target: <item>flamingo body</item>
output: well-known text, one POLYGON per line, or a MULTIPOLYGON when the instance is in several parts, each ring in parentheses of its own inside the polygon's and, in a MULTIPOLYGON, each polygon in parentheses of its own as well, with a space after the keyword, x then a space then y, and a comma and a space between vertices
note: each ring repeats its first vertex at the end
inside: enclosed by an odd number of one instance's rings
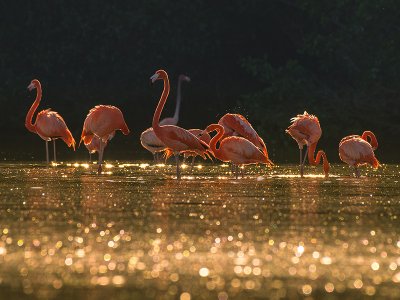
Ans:
POLYGON ((247 139, 262 150, 267 157, 268 155, 266 146, 263 140, 257 133, 248 120, 242 115, 238 114, 233 114, 229 113, 222 116, 218 123, 224 128, 224 137, 233 136, 239 136, 243 137, 247 139))
POLYGON ((295 139, 298 144, 300 149, 302 149, 304 145, 308 146, 314 143, 318 142, 322 134, 322 132, 319 121, 317 117, 309 114, 305 111, 303 115, 298 115, 291 119, 292 124, 288 128, 286 131, 293 139, 295 139))
POLYGON ((374 153, 374 149, 378 148, 378 143, 374 134, 370 131, 365 131, 362 136, 357 135, 353 135, 347 136, 342 139, 339 144, 339 156, 342 161, 355 168, 355 172, 357 177, 361 176, 357 168, 358 166, 366 164, 370 164, 375 169, 379 167, 379 162, 376 158, 374 153), (367 138, 371 138, 370 139, 369 143, 367 138))
POLYGON ((64 120, 57 112, 48 109, 39 112, 36 118, 35 127, 36 132, 42 139, 46 141, 50 141, 53 139, 61 138, 68 146, 75 148, 75 141, 64 120))
POLYGON ((166 147, 160 139, 156 136, 152 127, 150 127, 141 133, 140 139, 142 146, 154 155, 155 153, 165 151, 166 147))
POLYGON ((129 134, 129 130, 125 122, 122 112, 117 107, 109 105, 98 105, 90 110, 85 120, 81 138, 84 142, 86 144, 90 143, 94 135, 100 138, 104 143, 111 139, 115 134, 115 130, 121 130, 124 135, 129 134))
POLYGON ((263 163, 270 164, 270 162, 266 156, 251 142, 243 137, 239 137, 231 136, 232 137, 227 137, 222 140, 219 147, 220 150, 216 157, 221 160, 225 162, 231 162, 235 165, 246 165, 250 164, 263 163))

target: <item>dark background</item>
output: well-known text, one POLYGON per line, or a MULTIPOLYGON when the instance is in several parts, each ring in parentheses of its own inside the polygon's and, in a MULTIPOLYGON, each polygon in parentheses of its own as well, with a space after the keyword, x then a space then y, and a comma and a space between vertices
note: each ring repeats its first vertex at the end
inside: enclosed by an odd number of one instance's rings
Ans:
MULTIPOLYGON (((380 162, 398 162, 400 120, 400 1, 394 0, 333 1, 329 0, 212 1, 194 0, 190 1, 137 0, 129 1, 5 1, 0 4, 0 95, 2 139, 0 149, 1 159, 14 160, 44 160, 44 141, 24 128, 25 116, 35 97, 35 92, 29 93, 26 88, 34 77, 42 82, 43 98, 39 110, 51 107, 62 115, 77 141, 88 110, 96 104, 110 104, 120 107, 132 134, 126 137, 119 133, 107 148, 105 158, 132 159, 152 158, 139 144, 139 134, 151 125, 151 119, 162 89, 161 82, 150 88, 149 77, 159 68, 166 69, 170 76, 172 91, 163 117, 172 116, 175 106, 177 76, 181 73, 191 76, 192 82, 183 85, 183 100, 179 126, 186 128, 204 128, 208 123, 216 122, 226 112, 240 113, 246 116, 264 139, 273 162, 297 162, 298 146, 284 131, 291 117, 306 110, 319 117, 323 133, 318 147, 326 150, 330 161, 338 162, 338 144, 341 138, 349 134, 361 134, 363 130, 371 130, 376 133, 380 148, 375 152, 380 162)), ((59 159, 87 159, 87 150, 83 146, 75 153, 58 141, 59 159)))

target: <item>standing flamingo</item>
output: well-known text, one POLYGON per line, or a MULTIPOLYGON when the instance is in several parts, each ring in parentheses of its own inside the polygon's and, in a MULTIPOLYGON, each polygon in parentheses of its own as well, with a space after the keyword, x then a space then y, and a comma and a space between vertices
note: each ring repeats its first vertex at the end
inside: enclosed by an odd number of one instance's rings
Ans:
MULTIPOLYGON (((142 146, 153 154, 154 158, 154 162, 157 163, 158 159, 158 153, 163 152, 166 148, 164 144, 158 139, 154 133, 153 129, 151 127, 142 132, 140 139, 142 146)), ((176 105, 174 116, 171 118, 165 118, 160 121, 160 125, 177 125, 179 120, 180 105, 182 100, 181 93, 181 86, 183 81, 190 82, 191 80, 187 75, 180 74, 178 78, 176 105)))
POLYGON ((158 153, 162 152, 166 150, 166 147, 162 141, 156 136, 152 127, 149 128, 142 132, 140 137, 141 145, 147 150, 152 153, 154 158, 154 162, 157 163, 158 161, 157 153, 158 153))
POLYGON ((326 177, 328 177, 329 171, 330 166, 326 155, 324 151, 320 150, 318 152, 315 159, 314 158, 315 149, 318 142, 322 134, 322 132, 319 121, 317 117, 309 114, 305 111, 303 115, 298 115, 291 119, 292 124, 288 128, 286 131, 298 144, 300 151, 300 174, 303 178, 305 160, 308 154, 308 160, 311 165, 318 165, 320 162, 322 156, 323 159, 323 169, 326 177), (302 157, 302 150, 304 145, 308 146, 303 160, 302 157))
POLYGON ((163 80, 164 84, 163 91, 153 117, 152 126, 155 134, 166 146, 168 148, 172 150, 175 156, 177 169, 177 179, 180 179, 179 153, 183 152, 192 151, 205 158, 205 154, 208 149, 208 145, 198 139, 198 138, 188 131, 180 127, 173 125, 166 125, 160 126, 159 122, 160 116, 166 102, 170 89, 169 79, 167 73, 163 70, 158 70, 154 75, 150 77, 151 82, 153 83, 158 80, 163 80))
MULTIPOLYGON (((230 162, 234 165, 238 167, 250 164, 263 163, 268 165, 272 165, 272 164, 268 157, 257 147, 251 142, 245 138, 236 136, 231 136, 224 138, 223 137, 225 133, 223 125, 217 124, 212 124, 207 127, 205 131, 208 132, 217 131, 217 134, 211 139, 210 144, 210 149, 213 153, 216 158, 222 161, 226 162, 230 162), (219 147, 217 150, 216 146, 219 141, 219 147)), ((236 179, 238 176, 237 171, 236 173, 236 179)))
POLYGON ((268 153, 265 144, 263 140, 257 133, 250 123, 243 115, 227 113, 217 122, 224 127, 224 132, 225 132, 223 137, 234 136, 238 136, 246 138, 256 146, 261 149, 264 154, 268 157, 268 153))
POLYGON ((176 105, 174 115, 172 118, 165 118, 162 120, 161 120, 159 124, 162 126, 163 125, 177 125, 179 120, 179 116, 181 101, 182 100, 181 93, 181 86, 183 81, 190 82, 191 80, 188 76, 181 74, 180 74, 178 78, 177 92, 176 105))
POLYGON ((129 129, 126 124, 121 110, 114 106, 108 105, 98 105, 90 110, 84 122, 83 128, 81 136, 81 142, 83 141, 85 145, 90 144, 96 135, 100 140, 99 153, 98 170, 99 175, 102 171, 102 167, 104 148, 107 143, 115 134, 115 130, 121 130, 124 135, 129 134, 129 129))
POLYGON ((374 150, 376 150, 378 146, 377 140, 374 134, 370 131, 364 131, 362 136, 357 135, 353 135, 347 136, 342 139, 339 144, 339 156, 342 161, 354 167, 356 177, 360 177, 358 166, 368 163, 373 166, 376 170, 380 165, 374 154, 374 150), (368 142, 368 138, 370 139, 368 142))
POLYGON ((28 87, 28 90, 31 91, 35 88, 37 91, 36 98, 34 102, 28 112, 26 116, 25 123, 26 128, 30 131, 39 135, 42 139, 46 141, 46 160, 49 164, 49 157, 48 142, 53 140, 54 161, 56 161, 56 147, 55 140, 60 137, 67 145, 75 150, 75 141, 71 133, 62 117, 56 112, 52 111, 49 109, 43 110, 38 113, 34 125, 32 122, 33 116, 40 103, 42 96, 42 89, 39 80, 35 79, 31 81, 28 87))

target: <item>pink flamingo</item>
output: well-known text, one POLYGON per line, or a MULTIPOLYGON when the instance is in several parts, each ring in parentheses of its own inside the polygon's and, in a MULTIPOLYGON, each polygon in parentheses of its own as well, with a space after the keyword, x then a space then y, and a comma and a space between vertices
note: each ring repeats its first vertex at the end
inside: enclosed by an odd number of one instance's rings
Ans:
MULTIPOLYGON (((140 139, 142 146, 147 150, 153 154, 154 158, 154 162, 158 162, 158 158, 157 154, 161 152, 165 151, 166 148, 164 144, 158 139, 154 133, 153 129, 151 127, 142 132, 140 139)), ((190 82, 191 80, 187 75, 180 74, 178 78, 176 105, 174 116, 171 118, 165 118, 159 122, 160 125, 177 125, 179 120, 180 106, 182 98, 181 95, 181 86, 183 81, 190 82)))
POLYGON ((46 141, 46 160, 49 164, 49 157, 48 142, 53 140, 54 160, 56 162, 56 147, 55 140, 60 137, 67 145, 75 150, 75 141, 71 133, 62 117, 56 112, 49 109, 43 110, 38 113, 34 125, 32 122, 33 116, 40 103, 42 96, 42 89, 39 80, 35 79, 31 81, 28 87, 28 90, 31 91, 35 88, 37 91, 36 98, 34 102, 28 112, 26 116, 25 123, 26 128, 30 131, 39 135, 42 139, 46 141))
POLYGON ((373 166, 376 170, 380 165, 374 154, 374 150, 376 150, 378 146, 377 140, 373 132, 369 131, 364 131, 362 136, 357 135, 353 135, 347 136, 342 139, 339 144, 339 156, 342 161, 354 167, 356 177, 360 177, 358 166, 360 165, 369 164, 373 166))
MULTIPOLYGON (((272 164, 268 157, 256 146, 251 142, 245 138, 241 137, 233 136, 223 138, 224 134, 224 127, 219 124, 212 124, 207 127, 205 131, 208 132, 217 131, 217 134, 211 139, 210 144, 210 149, 215 157, 220 160, 226 162, 230 162, 237 167, 246 165, 251 164, 263 163, 268 165, 272 165, 272 164), (217 142, 219 142, 219 149, 216 148, 217 142)), ((236 170, 236 178, 238 178, 238 174, 236 170)))
POLYGON ((151 82, 153 83, 158 80, 163 80, 164 84, 164 88, 158 104, 153 117, 152 127, 156 136, 164 143, 166 147, 172 150, 175 156, 177 169, 177 178, 180 179, 179 153, 183 152, 191 151, 196 153, 204 158, 207 156, 205 154, 208 149, 208 145, 198 139, 198 138, 188 131, 180 127, 173 125, 166 125, 160 126, 159 119, 167 99, 170 89, 169 81, 167 73, 163 70, 158 70, 154 75, 150 77, 151 82))
POLYGON ((254 129, 250 123, 243 115, 227 113, 220 119, 218 123, 224 127, 224 132, 225 132, 223 137, 234 136, 238 136, 243 137, 247 139, 251 142, 257 147, 261 149, 264 154, 268 157, 268 153, 265 144, 263 140, 254 129))
POLYGON ((83 141, 85 145, 90 144, 95 136, 99 137, 100 142, 99 149, 99 162, 98 173, 100 174, 102 170, 102 166, 103 158, 104 148, 107 143, 115 134, 115 130, 121 130, 124 135, 129 135, 129 129, 127 126, 122 113, 121 110, 114 106, 108 105, 98 105, 90 110, 84 122, 83 128, 81 136, 81 142, 83 141))
POLYGON ((152 153, 154 158, 154 162, 157 163, 158 161, 157 153, 158 153, 162 152, 166 150, 166 147, 162 141, 156 136, 152 127, 149 128, 142 132, 140 137, 141 145, 147 150, 152 153))
POLYGON ((311 165, 318 165, 320 162, 322 156, 323 159, 323 169, 326 177, 328 177, 329 173, 330 166, 326 155, 324 151, 320 150, 318 152, 315 159, 314 158, 315 149, 318 142, 322 134, 322 132, 319 121, 317 117, 309 114, 305 111, 303 115, 298 115, 291 119, 292 124, 288 128, 286 131, 298 144, 300 151, 300 174, 303 178, 305 160, 308 154, 308 160, 311 165), (304 145, 308 146, 303 160, 302 157, 302 150, 304 145))

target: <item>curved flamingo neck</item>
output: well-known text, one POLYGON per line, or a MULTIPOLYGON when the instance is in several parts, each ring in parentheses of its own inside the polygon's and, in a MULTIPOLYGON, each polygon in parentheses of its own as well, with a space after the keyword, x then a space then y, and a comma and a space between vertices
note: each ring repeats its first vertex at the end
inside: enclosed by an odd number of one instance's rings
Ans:
POLYGON ((179 119, 180 108, 181 102, 181 90, 182 80, 180 76, 178 80, 177 91, 176 106, 174 114, 173 119, 176 125, 178 123, 179 119))
POLYGON ((168 76, 166 72, 164 71, 159 71, 159 76, 163 79, 164 85, 163 91, 153 117, 152 126, 155 132, 159 130, 160 128, 159 122, 161 114, 169 94, 170 88, 170 86, 168 76))
POLYGON ((30 108, 26 116, 25 125, 28 130, 32 132, 36 133, 36 129, 34 124, 32 123, 33 117, 34 114, 40 103, 42 96, 42 90, 40 82, 38 80, 34 80, 33 82, 35 86, 37 91, 36 98, 34 102, 30 108))
POLYGON ((373 132, 369 131, 364 131, 361 137, 363 139, 369 143, 370 143, 374 150, 378 148, 378 143, 376 137, 373 132), (369 142, 368 140, 369 137, 369 142))
POLYGON ((218 124, 211 124, 213 125, 209 125, 206 130, 208 132, 215 131, 213 130, 217 131, 217 134, 210 140, 209 147, 213 152, 215 156, 220 150, 221 149, 217 149, 216 146, 217 142, 222 138, 224 134, 224 127, 218 124))
POLYGON ((320 162, 322 157, 323 159, 323 166, 324 172, 326 177, 328 177, 330 166, 326 155, 324 151, 320 150, 318 151, 316 156, 314 160, 314 155, 317 143, 312 143, 314 144, 311 144, 308 150, 308 159, 310 164, 313 165, 318 165, 320 162))

